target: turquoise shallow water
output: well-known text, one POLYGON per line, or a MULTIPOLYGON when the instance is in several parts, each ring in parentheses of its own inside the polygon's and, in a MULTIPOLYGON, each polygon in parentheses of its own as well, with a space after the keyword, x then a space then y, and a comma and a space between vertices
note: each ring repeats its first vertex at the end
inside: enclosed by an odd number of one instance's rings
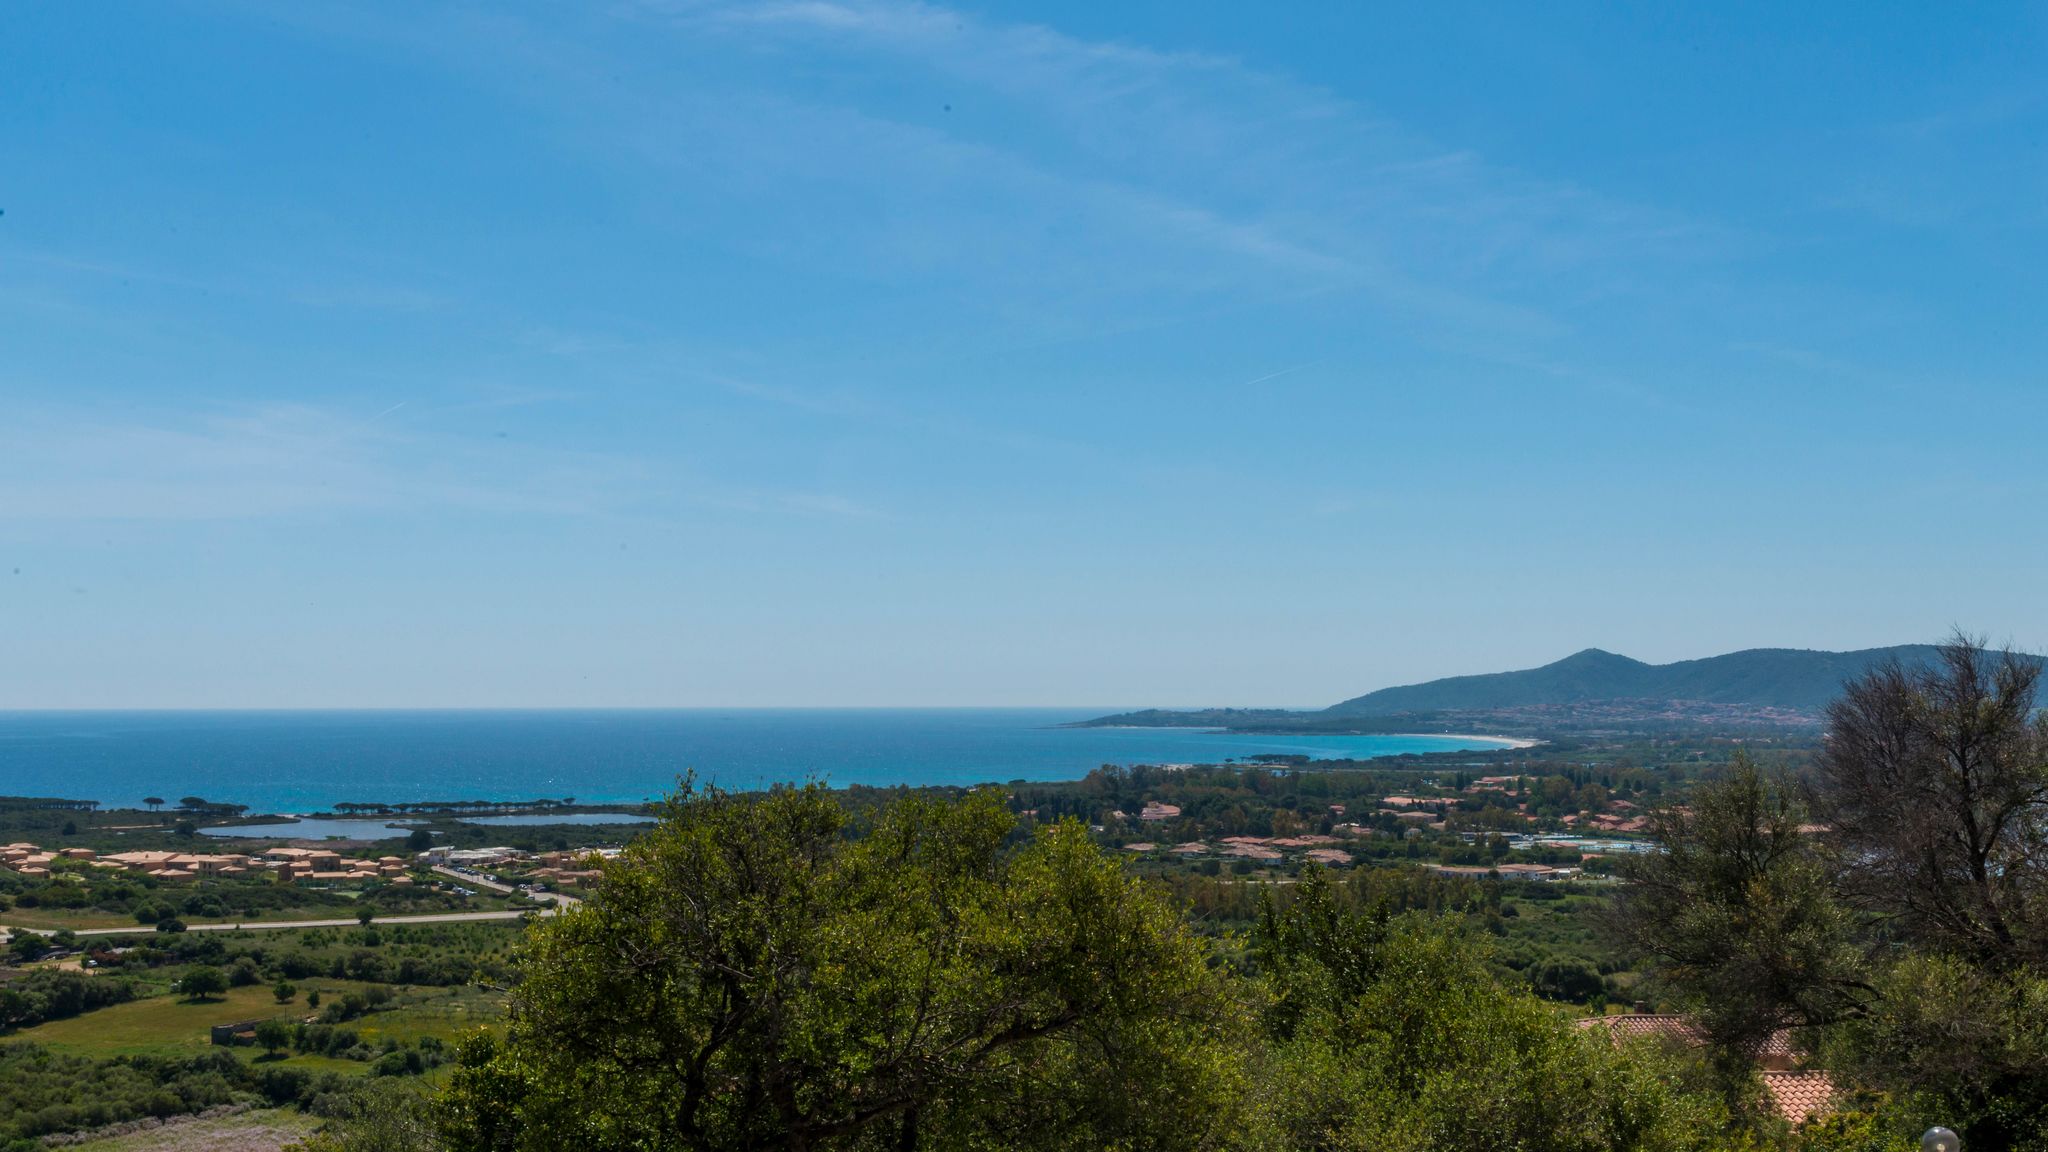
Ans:
POLYGON ((0 794, 54 796, 133 806, 151 794, 172 800, 191 795, 281 812, 319 810, 337 803, 573 797, 582 802, 636 801, 660 795, 686 770, 734 789, 816 778, 834 785, 967 784, 995 781, 1077 779, 1101 764, 1209 762, 1280 754, 1357 758, 1494 746, 1462 737, 1382 736, 1270 736, 1159 729, 1068 729, 1058 725, 1117 710, 1105 709, 983 709, 89 713, 0 713, 0 794))

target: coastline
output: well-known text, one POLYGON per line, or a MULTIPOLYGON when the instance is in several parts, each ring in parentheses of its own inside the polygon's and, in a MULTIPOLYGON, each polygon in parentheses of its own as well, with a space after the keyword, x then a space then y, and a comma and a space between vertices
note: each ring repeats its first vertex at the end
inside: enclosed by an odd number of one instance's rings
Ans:
POLYGON ((1403 733, 1397 735, 1408 735, 1424 737, 1435 736, 1447 738, 1491 741, 1502 745, 1509 750, 1521 750, 1535 747, 1545 742, 1540 740, 1492 735, 1464 733, 1403 733))
POLYGON ((1175 726, 1131 724, 1087 724, 1061 725, 1065 729, 1088 729, 1108 731, 1179 731, 1215 734, 1278 736, 1363 736, 1397 738, 1446 739, 1481 741, 1496 745, 1497 749, 1468 749, 1468 751, 1497 750, 1523 750, 1544 744, 1543 740, 1492 734, 1429 732, 1354 732, 1204 725, 1175 726))

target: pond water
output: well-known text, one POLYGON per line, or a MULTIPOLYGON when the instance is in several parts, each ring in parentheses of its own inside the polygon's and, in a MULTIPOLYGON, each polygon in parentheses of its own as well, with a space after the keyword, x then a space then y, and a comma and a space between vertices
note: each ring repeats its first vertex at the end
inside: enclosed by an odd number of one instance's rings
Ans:
POLYGON ((318 839, 338 838, 372 840, 406 836, 411 830, 412 825, 384 819, 311 819, 302 821, 252 825, 209 827, 199 830, 206 836, 237 838, 281 838, 318 839))

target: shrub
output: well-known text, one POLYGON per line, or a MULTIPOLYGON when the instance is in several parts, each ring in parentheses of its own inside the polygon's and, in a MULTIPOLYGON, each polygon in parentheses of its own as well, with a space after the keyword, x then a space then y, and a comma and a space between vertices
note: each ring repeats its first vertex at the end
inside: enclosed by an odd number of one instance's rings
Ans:
POLYGON ((202 965, 188 970, 178 983, 178 991, 190 999, 204 999, 226 993, 230 985, 228 977, 221 969, 210 966, 202 965))

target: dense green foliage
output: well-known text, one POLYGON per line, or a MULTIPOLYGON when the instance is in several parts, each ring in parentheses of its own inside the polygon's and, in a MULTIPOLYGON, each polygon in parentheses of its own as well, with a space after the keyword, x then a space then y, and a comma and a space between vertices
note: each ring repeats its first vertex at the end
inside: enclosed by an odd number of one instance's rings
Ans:
POLYGON ((453 985, 515 978, 509 952, 522 927, 510 921, 147 936, 128 938, 94 938, 88 958, 102 969, 97 975, 47 968, 0 973, 0 1032, 83 1015, 148 1009, 148 1000, 179 1001, 181 1011, 162 1015, 175 1030, 160 1035, 164 1055, 136 1056, 78 1051, 81 1031, 47 1047, 17 1042, 0 1061, 0 1149, 13 1137, 73 1131, 142 1117, 184 1114, 224 1103, 296 1103, 349 1113, 353 1079, 407 1079, 430 1072, 450 1059, 440 1037, 462 1026, 447 1006, 492 1010, 488 996, 449 989, 407 989, 404 985, 453 985), (262 1006, 245 1009, 248 1015, 279 1014, 257 1022, 255 1049, 218 1050, 198 1059, 168 1054, 207 1038, 207 1005, 217 1006, 223 988, 260 990, 262 1006), (212 989, 193 1006, 197 1016, 184 1015, 184 993, 200 984, 212 989), (291 980, 340 980, 324 996, 291 980), (308 1072, 307 1060, 330 1069, 353 1066, 348 1075, 308 1072))
POLYGON ((1815 838, 1802 832, 1807 816, 1787 780, 1767 778, 1754 764, 1743 758, 1724 781, 1697 790, 1688 809, 1659 813, 1654 832, 1666 851, 1632 859, 1624 872, 1630 882, 1612 910, 1611 925, 1625 946, 1652 958, 1718 1052, 1742 1054, 1757 1048, 1786 1025, 1822 1025, 1854 1012, 1866 998, 1848 910, 1830 893, 1835 871, 1815 838))
POLYGON ((1651 1055, 1614 1049, 1574 1030, 1557 1010, 1497 979, 1483 945, 1454 918, 1403 914, 1311 868, 1292 891, 1267 897, 1255 943, 1202 939, 1157 888, 1138 880, 1070 821, 1021 832, 992 793, 946 803, 917 798, 869 811, 855 823, 820 789, 757 797, 687 796, 616 865, 584 908, 535 928, 507 1037, 472 1041, 437 1115, 455 1152, 734 1148, 1376 1149, 1380 1148, 1675 1149, 1711 1147, 1727 1123, 1719 1104, 1651 1055))
MULTIPOLYGON (((355 901, 341 894, 303 886, 278 884, 269 876, 245 879, 209 879, 202 884, 165 882, 144 874, 96 869, 80 866, 64 866, 58 875, 42 880, 0 870, 0 891, 14 907, 25 909, 91 911, 130 917, 140 924, 152 924, 169 917, 204 918, 255 917, 264 913, 288 909, 305 909, 314 915, 325 909, 352 909, 355 901)), ((325 916, 345 914, 330 910, 325 916)))
POLYGON ((135 998, 135 987, 133 981, 111 978, 97 978, 73 971, 38 970, 0 986, 0 1032, 73 1016, 135 998))
POLYGON ((1718 1147, 1729 1121, 1712 1100, 1687 1092, 1676 1070, 1647 1055, 1589 1043, 1553 1011, 1496 981, 1472 939, 1442 919, 1344 911, 1322 874, 1311 872, 1284 905, 1269 893, 1254 952, 1267 978, 1267 1068, 1261 1082, 1263 1111, 1280 1148, 1457 1150, 1672 1149, 1718 1147))
POLYGON ((997 795, 897 804, 849 839, 843 809, 820 788, 743 799, 714 793, 677 802, 662 829, 638 842, 585 906, 536 927, 505 1044, 478 1043, 466 1055, 447 1106, 454 1149, 588 1149, 1163 1146, 1180 1133, 1212 1146, 1230 1127, 1240 1049, 1229 1041, 1248 1020, 1173 909, 1102 856, 1078 825, 1057 826, 1008 851, 1013 822, 997 795))
POLYGON ((339 1091, 339 1081, 294 1070, 254 1068, 222 1050, 187 1058, 126 1058, 104 1061, 54 1054, 33 1044, 0 1045, 0 1150, 41 1148, 35 1137, 90 1128, 146 1117, 164 1117, 200 1111, 216 1105, 248 1101, 289 1103, 312 1099, 319 1091, 339 1091))
POLYGON ((1959 638, 1924 666, 1880 665, 1852 684, 1831 708, 1828 739, 1805 791, 1819 824, 1789 786, 1746 765, 1695 792, 1689 811, 1662 818, 1656 831, 1667 851, 1635 861, 1615 919, 1621 940, 1651 957, 1655 978, 1689 1007, 1733 1089, 1775 1031, 1786 1029, 1821 1058, 1851 1095, 1835 1146, 1886 1146, 1936 1122, 1955 1128, 1974 1151, 2048 1150, 2048 721, 2035 710, 2039 661, 1993 652, 1959 638))
POLYGON ((222 967, 245 983, 290 981, 318 977, 406 985, 449 986, 475 982, 503 982, 512 976, 510 952, 518 930, 516 924, 456 923, 378 925, 353 929, 331 928, 276 932, 158 934, 112 941, 125 947, 118 952, 96 944, 89 955, 103 970, 138 974, 196 964, 222 967))

